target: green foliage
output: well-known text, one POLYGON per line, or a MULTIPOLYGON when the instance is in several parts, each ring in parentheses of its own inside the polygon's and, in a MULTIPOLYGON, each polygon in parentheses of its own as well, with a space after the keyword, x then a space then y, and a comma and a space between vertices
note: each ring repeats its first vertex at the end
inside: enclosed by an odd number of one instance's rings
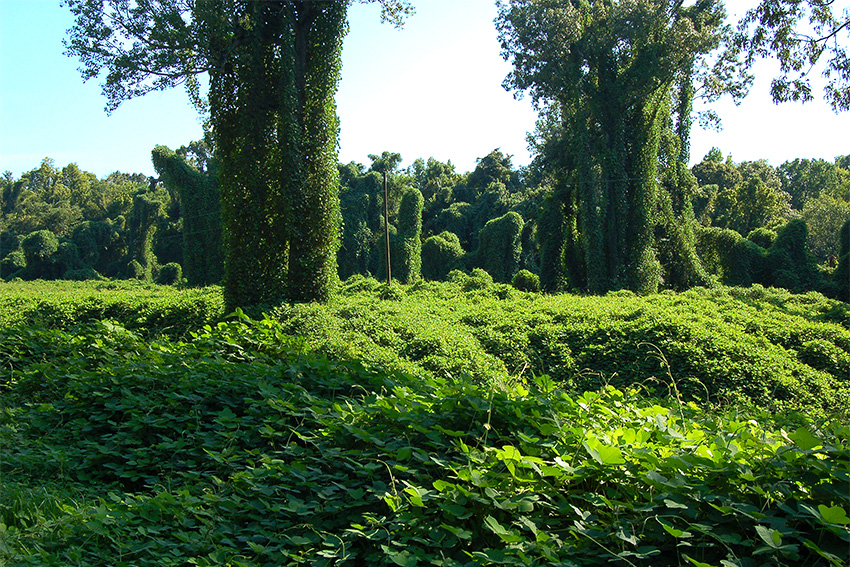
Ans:
POLYGON ((540 278, 535 274, 527 270, 523 269, 517 272, 513 277, 511 281, 511 285, 520 291, 531 292, 540 292, 540 278))
POLYGON ((125 268, 125 278, 133 280, 138 280, 144 282, 149 281, 146 277, 145 269, 135 258, 129 262, 125 268))
MULTIPOLYGON (((105 319, 118 322, 128 329, 144 336, 154 336, 162 333, 180 337, 207 324, 220 320, 225 314, 221 291, 218 287, 179 289, 134 281, 40 281, 36 282, 0 282, 0 328, 21 328, 29 326, 42 326, 57 329, 67 329, 105 319)), ((96 273, 84 269, 69 274, 69 279, 100 280, 96 273)))
POLYGON ((28 234, 21 242, 21 248, 26 259, 26 268, 21 277, 25 279, 51 279, 55 277, 56 267, 56 260, 55 255, 59 249, 59 240, 53 233, 47 230, 41 230, 28 234))
POLYGON ((732 230, 713 227, 700 228, 697 233, 697 248, 704 265, 709 272, 717 276, 723 284, 735 286, 748 286, 755 282, 761 281, 767 251, 755 243, 743 237, 738 233, 732 230))
MULTIPOLYGON (((340 223, 337 169, 338 127, 334 99, 339 80, 340 58, 348 2, 233 2, 229 0, 208 0, 188 3, 171 0, 127 6, 123 0, 84 1, 67 0, 75 21, 69 32, 68 53, 80 58, 83 77, 105 76, 103 90, 110 112, 124 100, 185 83, 192 103, 209 114, 216 156, 220 163, 222 222, 226 250, 224 284, 228 306, 257 305, 284 300, 303 301, 327 301, 337 280, 336 260, 340 223), (197 74, 209 73, 209 100, 202 100, 197 74)), ((399 26, 412 9, 405 0, 380 0, 383 19, 399 26)))
POLYGON ((802 217, 808 228, 808 235, 806 243, 807 250, 816 257, 820 263, 828 263, 835 262, 840 256, 841 241, 840 234, 841 227, 847 218, 850 218, 850 203, 842 199, 838 199, 828 194, 823 194, 805 202, 802 208, 802 217))
POLYGON ((423 195, 426 203, 435 201, 440 193, 446 190, 450 190, 460 182, 461 176, 456 173, 455 167, 451 162, 443 163, 431 157, 426 162, 420 158, 414 161, 409 169, 415 185, 423 195))
POLYGON ((142 192, 134 196, 132 213, 129 222, 131 258, 142 268, 141 276, 133 269, 131 277, 149 282, 153 279, 154 271, 158 269, 157 259, 153 252, 153 243, 157 228, 157 222, 164 209, 164 204, 156 195, 142 192))
POLYGON ((120 227, 106 221, 87 221, 75 227, 71 239, 77 247, 80 252, 81 261, 86 265, 104 274, 116 275, 115 265, 127 252, 127 246, 120 227))
POLYGON ((31 233, 22 240, 21 246, 28 260, 33 263, 45 263, 49 261, 50 257, 58 251, 59 242, 56 236, 51 232, 46 230, 42 230, 31 233))
POLYGON ((474 209, 473 205, 467 202, 454 202, 446 208, 442 209, 436 219, 430 225, 430 230, 435 233, 449 232, 458 236, 461 245, 465 249, 469 249, 471 245, 473 232, 472 219, 474 209))
POLYGON ((398 221, 397 267, 393 267, 393 277, 403 284, 411 284, 422 276, 422 242, 421 238, 422 220, 422 213, 424 201, 423 197, 419 190, 414 188, 409 188, 403 192, 399 208, 398 221))
POLYGON ((230 308, 281 301, 327 301, 337 279, 336 260, 340 221, 336 156, 338 127, 334 99, 339 77, 341 46, 346 24, 347 3, 286 3, 282 9, 267 3, 249 3, 231 11, 215 3, 197 6, 203 12, 193 15, 206 24, 201 28, 221 50, 213 58, 225 57, 229 64, 211 75, 210 104, 216 151, 221 163, 222 217, 226 250, 224 288, 226 301, 230 308), (235 36, 249 38, 233 42, 235 36))
POLYGON ((161 267, 160 270, 157 283, 164 285, 176 285, 182 282, 183 276, 182 265, 175 263, 169 263, 161 267))
POLYGON ((817 270, 815 258, 810 255, 806 249, 807 233, 807 226, 804 220, 796 219, 789 222, 778 231, 776 240, 769 250, 766 260, 766 268, 769 273, 766 278, 766 284, 785 288, 795 292, 800 292, 817 288, 819 281, 819 274, 817 270))
POLYGON ((541 288, 548 292, 556 292, 566 290, 568 280, 575 283, 585 279, 576 272, 581 264, 575 249, 569 245, 575 243, 574 235, 570 228, 574 227, 574 216, 565 212, 566 204, 560 199, 549 193, 540 212, 538 235, 540 250, 540 268, 541 288), (576 266, 571 271, 567 266, 576 266), (569 251, 570 258, 565 257, 569 251))
POLYGON ((817 73, 828 78, 822 95, 836 111, 850 109, 850 85, 848 81, 850 66, 845 39, 848 22, 847 12, 839 13, 840 7, 830 2, 823 3, 807 0, 761 0, 758 5, 749 9, 738 25, 739 31, 732 50, 744 49, 748 54, 748 63, 752 64, 758 57, 775 56, 780 64, 780 73, 771 81, 771 92, 774 102, 813 100, 809 78, 812 70, 817 68, 817 73))
POLYGON ((791 205, 798 210, 802 210, 806 203, 823 195, 829 195, 833 197, 839 197, 843 192, 841 187, 842 181, 838 164, 819 159, 815 160, 801 159, 796 159, 779 165, 778 172, 782 180, 782 189, 791 196, 791 205))
POLYGON ((516 212, 512 211, 502 216, 488 221, 481 230, 479 234, 479 247, 476 253, 476 263, 491 275, 496 282, 503 283, 509 283, 515 274, 520 268, 520 262, 522 254, 522 244, 521 240, 524 224, 522 217, 516 212))
POLYGON ((362 171, 362 167, 352 163, 342 167, 340 173, 342 188, 340 196, 343 225, 340 249, 338 253, 338 268, 340 278, 345 280, 355 274, 368 275, 377 271, 377 265, 373 266, 373 260, 377 262, 377 255, 373 253, 381 226, 381 216, 379 212, 379 201, 382 200, 381 176, 374 172, 366 174, 362 171))
POLYGON ((585 391, 609 383, 621 388, 640 384, 663 396, 672 391, 668 367, 683 396, 701 403, 720 404, 746 400, 777 412, 794 409, 812 416, 831 412, 843 414, 850 391, 845 375, 806 365, 797 355, 805 342, 821 339, 850 354, 850 334, 841 325, 849 314, 845 305, 814 293, 801 296, 762 287, 703 289, 644 297, 614 294, 606 297, 544 296, 519 294, 514 288, 495 283, 480 269, 471 275, 456 270, 449 277, 453 283, 428 283, 409 287, 391 303, 380 302, 379 287, 370 287, 360 280, 329 306, 276 312, 290 334, 306 337, 310 344, 329 356, 360 359, 382 367, 439 377, 443 368, 459 368, 477 380, 507 379, 512 375, 533 376, 548 374, 556 381, 585 391), (670 367, 663 364, 652 345, 660 347, 670 367), (406 345, 432 344, 430 349, 406 345))
POLYGON ((735 230, 745 236, 757 228, 775 228, 788 220, 792 217, 789 195, 778 188, 778 180, 775 187, 766 183, 758 176, 752 176, 733 188, 719 193, 714 213, 714 225, 735 230))
POLYGON ((73 281, 100 280, 106 279, 94 269, 84 267, 77 269, 72 269, 65 272, 62 279, 73 281))
POLYGON ((770 248, 775 242, 778 234, 773 230, 764 227, 760 227, 752 231, 746 236, 748 240, 765 249, 770 248))
POLYGON ((467 273, 460 270, 454 270, 448 274, 448 281, 458 285, 464 292, 475 291, 485 291, 493 288, 494 281, 491 275, 486 271, 480 268, 474 268, 471 273, 467 273))
MULTIPOLYGON (((67 332, 38 328, 0 329, 0 354, 9 373, 1 393, 0 442, 5 460, 0 484, 0 562, 17 565, 240 565, 244 567, 311 564, 482 565, 501 564, 542 565, 807 565, 838 567, 846 560, 850 526, 846 470, 850 464, 847 427, 836 422, 784 417, 745 407, 719 413, 680 398, 650 399, 635 389, 606 388, 581 394, 566 391, 546 375, 523 382, 473 383, 459 374, 429 378, 370 368, 352 361, 330 361, 310 352, 272 319, 254 321, 241 317, 196 331, 188 342, 145 341, 119 325, 101 322, 67 332)), ((405 347, 414 359, 444 346, 445 332, 405 347)), ((616 298, 630 309, 650 299, 631 296, 616 298)), ((296 305, 292 311, 327 310, 328 306, 296 305)), ((365 307, 381 303, 357 294, 365 307)), ((478 305, 479 318, 493 313, 478 305)))
POLYGON ((502 153, 499 149, 495 149, 486 156, 478 159, 476 167, 470 174, 467 181, 468 186, 480 195, 490 186, 495 183, 501 184, 510 192, 515 191, 519 184, 519 176, 512 166, 511 157, 502 153))
POLYGON ((840 258, 832 277, 834 288, 834 296, 843 301, 850 302, 850 218, 842 226, 840 233, 840 258))
POLYGON ((220 282, 223 274, 223 254, 221 228, 221 204, 220 200, 217 163, 211 162, 212 168, 203 172, 192 166, 182 157, 165 146, 156 146, 152 152, 152 159, 154 166, 168 188, 179 195, 180 215, 182 220, 183 264, 188 285, 208 285, 220 282))
POLYGON ((422 274, 425 279, 442 281, 446 279, 450 272, 461 267, 465 253, 457 235, 451 232, 445 231, 425 239, 422 245, 422 274))
POLYGON ((27 265, 26 261, 26 257, 22 249, 17 249, 7 254, 0 261, 0 275, 7 280, 17 277, 21 270, 25 269, 27 265))
POLYGON ((678 173, 687 161, 691 109, 696 80, 702 82, 709 97, 725 91, 740 95, 742 86, 734 81, 734 66, 727 60, 723 69, 710 69, 707 60, 726 34, 722 3, 711 1, 686 6, 679 2, 647 0, 606 4, 604 9, 587 2, 559 4, 544 0, 499 2, 498 26, 504 57, 514 65, 505 85, 519 91, 527 91, 543 110, 536 137, 544 166, 557 187, 546 215, 562 243, 549 234, 541 243, 541 277, 544 290, 558 290, 564 281, 570 287, 595 294, 626 287, 643 294, 657 290, 665 276, 671 288, 686 287, 706 279, 689 232, 692 219, 685 206, 688 181, 678 173), (557 212, 567 216, 561 221, 553 217, 557 212), (674 243, 663 250, 666 240, 674 243))

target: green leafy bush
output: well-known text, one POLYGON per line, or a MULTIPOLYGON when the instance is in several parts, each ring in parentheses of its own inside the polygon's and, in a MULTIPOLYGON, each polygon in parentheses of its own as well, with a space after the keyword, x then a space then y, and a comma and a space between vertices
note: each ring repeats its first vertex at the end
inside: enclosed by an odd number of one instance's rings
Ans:
POLYGON ((462 247, 458 236, 453 233, 445 231, 438 235, 429 237, 423 242, 421 254, 422 260, 422 274, 425 279, 442 281, 446 279, 451 271, 460 268, 465 253, 462 247))
POLYGON ((511 285, 520 291, 533 292, 540 292, 540 277, 527 270, 524 269, 517 272, 512 278, 511 285))
POLYGON ((158 283, 162 285, 175 285, 180 283, 183 278, 182 268, 180 264, 176 263, 168 263, 161 267, 158 278, 158 283))
POLYGON ((489 220, 479 232, 479 247, 476 253, 476 262, 492 276, 495 281, 502 283, 509 283, 518 270, 522 254, 522 245, 521 238, 524 225, 524 221, 518 213, 512 211, 500 217, 489 220))

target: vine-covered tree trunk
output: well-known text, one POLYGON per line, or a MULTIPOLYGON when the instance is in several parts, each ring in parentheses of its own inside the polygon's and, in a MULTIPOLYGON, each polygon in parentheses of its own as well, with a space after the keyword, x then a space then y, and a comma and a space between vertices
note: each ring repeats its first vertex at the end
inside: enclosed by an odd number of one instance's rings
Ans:
POLYGON ((399 208, 397 242, 398 240, 398 255, 397 268, 393 267, 393 273, 400 282, 406 284, 413 283, 421 277, 422 255, 422 244, 421 240, 422 224, 422 212, 424 204, 424 200, 420 190, 413 188, 408 188, 403 192, 399 208))
POLYGON ((339 78, 341 47, 346 25, 346 1, 334 0, 327 2, 245 2, 241 42, 229 47, 224 71, 211 77, 210 105, 217 150, 221 165, 222 218, 226 248, 224 287, 225 299, 229 308, 280 301, 327 301, 336 280, 336 255, 340 220, 338 196, 337 147, 337 122, 334 99, 339 78))
POLYGON ((301 119, 302 165, 303 169, 301 183, 289 185, 291 192, 287 202, 292 205, 291 239, 289 263, 288 299, 296 301, 327 301, 337 278, 336 258, 341 220, 338 193, 337 145, 338 120, 336 115, 335 94, 338 86, 341 63, 342 42, 346 29, 347 3, 343 1, 322 3, 302 1, 295 32, 296 51, 296 84, 300 105, 298 115, 301 119))
MULTIPOLYGON (((504 54, 515 65, 506 82, 517 90, 527 90, 545 110, 538 131, 543 162, 559 190, 550 197, 561 201, 548 208, 548 215, 558 210, 565 215, 561 231, 541 235, 541 285, 548 290, 559 278, 546 272, 562 266, 570 288, 598 294, 626 287, 640 293, 654 292, 662 282, 675 287, 705 282, 705 273, 696 254, 684 178, 673 174, 687 158, 694 70, 698 60, 718 47, 723 30, 724 9, 718 0, 708 0, 687 6, 670 0, 637 0, 630 2, 574 2, 552 3, 545 0, 513 0, 501 4, 497 21, 504 54), (663 152, 662 139, 678 138, 677 152, 663 152), (564 243, 560 249, 550 241, 555 233, 563 235, 564 243), (673 114, 678 112, 678 123, 671 122, 673 114)), ((722 84, 722 76, 712 85, 722 84)), ((556 227, 554 218, 546 221, 556 227)))
POLYGON ((131 274, 135 277, 139 277, 145 281, 152 282, 153 274, 157 260, 153 252, 153 242, 157 227, 157 220, 162 212, 163 205, 161 201, 153 200, 147 195, 143 193, 135 195, 130 221, 130 243, 132 262, 137 262, 142 272, 131 274))
POLYGON ((182 158, 165 146, 156 146, 152 153, 152 160, 155 168, 165 184, 175 190, 179 196, 183 238, 183 272, 189 285, 202 286, 221 282, 223 268, 223 258, 221 220, 221 206, 217 168, 204 173, 193 168, 182 158))

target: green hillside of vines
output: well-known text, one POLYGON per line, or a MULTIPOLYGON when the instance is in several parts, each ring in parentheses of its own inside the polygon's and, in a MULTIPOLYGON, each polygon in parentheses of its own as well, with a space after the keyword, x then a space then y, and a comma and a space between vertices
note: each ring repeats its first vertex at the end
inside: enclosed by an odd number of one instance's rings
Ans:
POLYGON ((479 276, 455 276, 455 282, 388 288, 371 280, 351 279, 330 304, 275 308, 267 317, 223 316, 218 288, 198 291, 131 287, 99 290, 48 283, 28 293, 0 285, 5 322, 0 338, 0 564, 78 566, 478 565, 673 566, 844 566, 850 559, 850 436, 847 414, 847 305, 814 294, 794 295, 777 290, 725 288, 641 297, 621 293, 604 297, 542 296, 491 283, 479 276), (160 323, 180 311, 205 320, 191 331, 160 323), (45 320, 61 296, 65 320, 45 320), (114 320, 99 321, 98 292, 114 320), (158 327, 144 329, 136 308, 158 327))

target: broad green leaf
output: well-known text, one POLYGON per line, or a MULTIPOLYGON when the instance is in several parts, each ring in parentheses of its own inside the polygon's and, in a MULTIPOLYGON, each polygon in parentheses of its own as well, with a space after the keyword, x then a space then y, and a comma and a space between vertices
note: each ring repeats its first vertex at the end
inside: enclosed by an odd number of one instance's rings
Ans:
POLYGON ((804 546, 812 550, 825 559, 829 561, 831 565, 838 567, 844 567, 846 563, 845 560, 833 554, 824 551, 818 547, 815 543, 810 540, 804 540, 804 546))
POLYGON ((618 447, 614 447, 601 444, 597 439, 590 438, 582 443, 593 459, 604 465, 614 465, 623 464, 626 462, 622 455, 621 451, 618 447))
POLYGON ((394 563, 402 567, 415 567, 418 563, 418 559, 416 556, 405 550, 397 551, 382 544, 382 548, 387 557, 394 563))
POLYGON ((698 561, 692 558, 687 555, 683 555, 683 557, 697 567, 717 567, 710 564, 698 561))
POLYGON ((515 543, 523 540, 523 538, 515 533, 504 528, 494 517, 487 515, 484 520, 485 525, 494 533, 500 537, 504 541, 508 543, 515 543))
POLYGON ((850 524, 850 518, 848 518, 846 511, 840 506, 835 506, 829 507, 822 505, 818 505, 818 509, 825 522, 830 523, 844 525, 850 524))
POLYGON ((756 530, 761 539, 769 546, 774 549, 778 549, 783 546, 781 544, 782 540, 781 533, 774 529, 768 528, 757 524, 756 530))
POLYGON ((687 509, 690 507, 670 499, 664 499, 665 507, 672 509, 687 509))
POLYGON ((787 436, 796 443, 799 447, 805 451, 810 450, 822 445, 821 441, 813 436, 809 430, 803 427, 800 427, 793 433, 787 436))
POLYGON ((678 539, 682 538, 683 539, 693 537, 693 535, 689 532, 678 529, 674 527, 670 524, 664 520, 660 518, 656 518, 660 525, 673 537, 678 539))
POLYGON ((468 540, 472 540, 473 535, 471 531, 456 527, 445 524, 441 524, 441 527, 445 529, 454 535, 459 539, 468 540))
POLYGON ((520 461, 522 458, 521 452, 514 447, 510 445, 504 445, 502 450, 498 452, 499 458, 504 461, 520 461))

